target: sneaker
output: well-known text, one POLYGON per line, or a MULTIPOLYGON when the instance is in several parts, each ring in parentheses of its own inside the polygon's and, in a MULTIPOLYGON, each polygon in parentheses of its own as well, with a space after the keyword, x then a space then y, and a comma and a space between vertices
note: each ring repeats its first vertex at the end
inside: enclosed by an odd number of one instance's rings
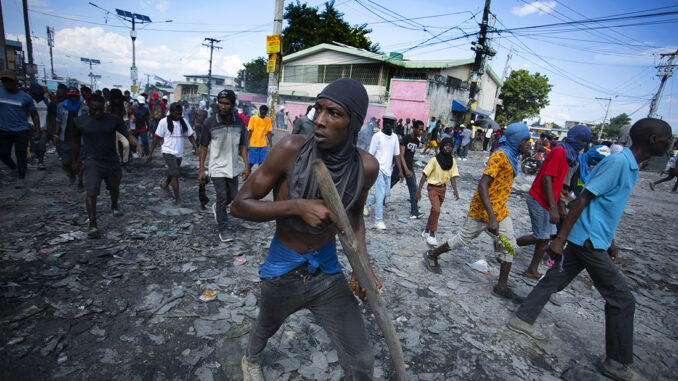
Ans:
POLYGON ((246 358, 244 355, 241 362, 241 366, 243 374, 243 381, 264 381, 263 373, 262 372, 261 367, 258 363, 254 362, 249 362, 246 358))
POLYGON ((620 363, 615 360, 608 358, 606 358, 602 364, 601 369, 602 373, 607 376, 615 380, 625 381, 636 380, 640 380, 639 376, 631 366, 630 364, 624 364, 620 363))
POLYGON ((369 210, 367 206, 364 206, 363 213, 364 216, 368 216, 369 214, 369 210))
POLYGON ((421 234, 422 237, 426 239, 430 236, 430 233, 426 231, 423 231, 421 234))
POLYGON ((122 213, 119 209, 113 209, 112 212, 113 216, 115 217, 119 217, 123 214, 122 213))
POLYGON ((39 171, 40 170, 46 170, 46 165, 45 167, 44 163, 38 163, 37 167, 39 171))
POLYGON ((426 238, 427 244, 430 246, 434 246, 432 247, 438 246, 438 243, 436 237, 432 236, 430 236, 426 238))
POLYGON ((100 237, 100 233, 97 227, 91 227, 87 234, 88 236, 88 238, 93 239, 98 238, 100 237))
POLYGON ((375 224, 375 228, 379 230, 386 230, 386 225, 382 222, 378 222, 375 224))
POLYGON ((225 243, 232 242, 233 240, 232 238, 228 237, 228 233, 225 231, 220 233, 219 232, 219 237, 220 241, 225 243))
POLYGON ((420 213, 422 212, 419 213, 415 215, 411 215, 410 218, 411 219, 419 219, 424 216, 424 213, 420 213))
POLYGON ((428 251, 423 254, 424 263, 426 268, 430 271, 437 274, 441 274, 442 273, 437 257, 432 257, 429 255, 429 251, 428 251))
POLYGON ((518 317, 514 313, 507 326, 511 330, 516 332, 521 333, 535 340, 539 340, 540 341, 545 339, 545 336, 540 332, 532 325, 524 321, 518 317))
POLYGON ((499 289, 497 285, 495 285, 493 289, 493 293, 498 296, 502 297, 516 304, 519 304, 523 302, 525 298, 520 296, 516 294, 515 293, 511 288, 507 287, 504 289, 499 289))
POLYGON ((654 190, 655 192, 655 185, 652 181, 651 183, 650 181, 649 186, 653 192, 654 190))
POLYGON ((16 179, 15 188, 18 189, 24 189, 25 187, 25 180, 20 178, 18 178, 16 179))

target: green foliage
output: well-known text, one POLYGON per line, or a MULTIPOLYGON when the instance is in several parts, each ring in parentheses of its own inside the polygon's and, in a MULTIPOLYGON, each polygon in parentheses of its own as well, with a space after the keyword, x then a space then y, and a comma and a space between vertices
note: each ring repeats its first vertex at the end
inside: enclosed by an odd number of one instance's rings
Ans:
POLYGON ((549 105, 549 100, 548 95, 552 87, 549 83, 547 77, 538 73, 532 75, 526 70, 515 70, 511 74, 504 83, 499 98, 503 99, 503 106, 498 106, 495 119, 500 125, 504 126, 515 122, 519 122, 527 118, 539 115, 540 110, 549 105))
POLYGON ((285 9, 284 18, 289 23, 282 32, 283 54, 291 54, 310 47, 323 43, 337 42, 378 53, 380 52, 379 44, 373 44, 367 36, 372 30, 368 28, 366 24, 352 26, 343 19, 343 14, 334 7, 334 1, 325 2, 325 9, 321 12, 316 8, 303 4, 298 1, 294 3, 289 3, 285 9))
MULTIPOLYGON (((610 122, 606 123, 602 134, 601 139, 610 140, 616 140, 622 127, 630 123, 631 119, 625 112, 610 119, 610 122)), ((602 125, 599 122, 592 130, 592 137, 597 138, 602 125)))
POLYGON ((258 57, 244 64, 245 68, 239 71, 237 77, 238 85, 242 84, 243 79, 245 82, 245 91, 247 92, 263 94, 267 93, 268 81, 268 73, 266 73, 267 60, 263 57, 258 57))

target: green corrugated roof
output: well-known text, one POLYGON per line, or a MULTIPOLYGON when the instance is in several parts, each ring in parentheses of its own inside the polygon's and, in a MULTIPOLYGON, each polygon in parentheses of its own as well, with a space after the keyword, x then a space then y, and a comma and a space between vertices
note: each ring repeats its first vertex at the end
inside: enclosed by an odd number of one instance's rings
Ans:
MULTIPOLYGON (((450 60, 397 60, 386 55, 374 53, 369 51, 341 44, 337 45, 335 44, 323 43, 283 57, 283 62, 289 62, 306 56, 311 55, 323 50, 330 50, 387 63, 396 66, 409 69, 440 69, 449 68, 471 64, 474 62, 474 58, 450 60)), ((499 77, 488 64, 487 71, 494 80, 502 87, 503 83, 499 77)))

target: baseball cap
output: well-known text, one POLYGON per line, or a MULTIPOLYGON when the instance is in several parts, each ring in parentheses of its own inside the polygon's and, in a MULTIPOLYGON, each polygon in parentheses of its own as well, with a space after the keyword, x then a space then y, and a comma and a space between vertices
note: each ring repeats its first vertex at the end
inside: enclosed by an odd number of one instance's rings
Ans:
POLYGON ((167 100, 168 98, 168 96, 167 95, 163 95, 162 99, 167 100))
POLYGON ((385 112, 382 117, 382 119, 390 119, 395 121, 396 120, 396 116, 393 113, 389 112, 385 112))
POLYGON ((152 99, 158 99, 158 97, 159 97, 157 92, 154 92, 152 95, 152 99))
POLYGON ((13 71, 9 70, 2 70, 4 71, 0 71, 0 78, 8 78, 16 80, 17 79, 16 75, 13 71))
POLYGON ((145 97, 141 95, 140 94, 137 98, 137 102, 140 104, 145 104, 145 97))
POLYGON ((77 87, 69 87, 66 94, 67 96, 72 95, 80 95, 80 92, 77 87))

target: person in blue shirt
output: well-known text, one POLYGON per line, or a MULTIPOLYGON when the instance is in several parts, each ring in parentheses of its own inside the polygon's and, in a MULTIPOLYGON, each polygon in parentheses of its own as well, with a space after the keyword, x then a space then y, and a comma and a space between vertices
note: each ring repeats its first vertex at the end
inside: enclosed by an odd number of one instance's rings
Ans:
POLYGON ((633 361, 633 327, 635 300, 624 278, 615 265, 618 252, 613 241, 614 234, 632 189, 638 179, 638 164, 654 156, 662 156, 669 150, 672 139, 672 128, 664 121, 652 118, 646 118, 635 122, 630 131, 633 145, 619 153, 605 158, 590 173, 583 191, 577 198, 548 250, 550 256, 558 262, 543 277, 524 301, 508 324, 509 328, 538 340, 543 339, 543 335, 532 326, 552 293, 563 290, 583 269, 587 270, 596 288, 605 300, 606 356, 601 369, 604 374, 616 380, 633 380, 637 376, 631 365, 633 361))
POLYGON ((15 188, 20 189, 25 187, 24 179, 26 174, 27 164, 27 149, 30 138, 33 134, 40 131, 40 120, 31 96, 19 89, 15 73, 9 70, 0 71, 0 77, 3 85, 0 89, 0 158, 16 175, 15 188), (33 123, 33 133, 26 117, 27 113, 31 116, 33 123), (11 156, 12 146, 14 145, 16 164, 11 156))

